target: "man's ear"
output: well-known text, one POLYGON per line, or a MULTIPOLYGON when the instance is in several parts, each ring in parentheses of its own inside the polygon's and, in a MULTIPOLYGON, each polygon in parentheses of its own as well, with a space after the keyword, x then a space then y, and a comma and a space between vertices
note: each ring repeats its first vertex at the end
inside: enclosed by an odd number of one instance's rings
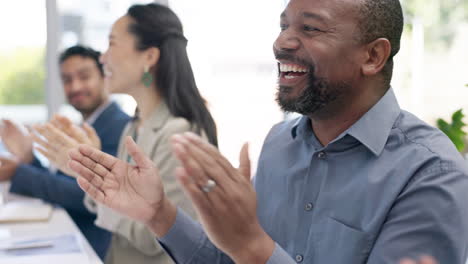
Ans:
POLYGON ((384 38, 380 38, 366 45, 366 59, 362 65, 361 69, 364 76, 370 76, 375 75, 382 71, 383 68, 387 62, 390 56, 391 50, 391 44, 388 39, 384 38))

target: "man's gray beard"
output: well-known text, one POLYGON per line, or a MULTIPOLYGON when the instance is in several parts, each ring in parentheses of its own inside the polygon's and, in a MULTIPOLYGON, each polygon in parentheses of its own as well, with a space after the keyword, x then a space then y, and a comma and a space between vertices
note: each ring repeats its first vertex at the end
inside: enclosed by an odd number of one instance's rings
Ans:
POLYGON ((336 100, 349 85, 345 83, 337 84, 331 84, 323 80, 318 80, 313 77, 311 77, 307 86, 297 98, 287 98, 293 88, 285 86, 279 86, 276 96, 276 100, 283 112, 295 112, 304 115, 311 115, 321 110, 332 102, 336 100))

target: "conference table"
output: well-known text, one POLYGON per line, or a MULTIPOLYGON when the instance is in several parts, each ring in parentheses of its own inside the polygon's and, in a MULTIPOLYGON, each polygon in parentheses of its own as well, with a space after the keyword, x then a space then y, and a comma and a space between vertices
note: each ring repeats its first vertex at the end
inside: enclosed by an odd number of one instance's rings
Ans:
MULTIPOLYGON (((48 220, 42 221, 20 222, 12 222, 0 223, 0 242, 5 241, 14 241, 23 243, 28 240, 27 248, 16 249, 9 248, 6 250, 0 246, 0 264, 27 264, 31 263, 38 264, 64 264, 102 264, 102 262, 96 254, 76 225, 64 209, 59 207, 53 207, 48 220)), ((23 199, 17 197, 14 199, 23 199)), ((23 246, 26 244, 19 244, 23 246)))

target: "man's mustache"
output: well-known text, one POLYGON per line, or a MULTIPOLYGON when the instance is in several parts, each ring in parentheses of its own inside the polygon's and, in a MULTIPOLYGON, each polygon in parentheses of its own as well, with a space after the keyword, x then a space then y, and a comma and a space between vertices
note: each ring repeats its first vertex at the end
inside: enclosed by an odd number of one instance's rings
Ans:
POLYGON ((82 96, 80 95, 85 96, 86 96, 89 94, 85 92, 74 92, 76 93, 72 93, 67 96, 70 100, 71 99, 77 96, 82 96))
POLYGON ((299 58, 286 51, 282 51, 274 50, 274 54, 276 59, 279 60, 286 60, 296 64, 312 67, 314 67, 314 65, 313 63, 299 58))

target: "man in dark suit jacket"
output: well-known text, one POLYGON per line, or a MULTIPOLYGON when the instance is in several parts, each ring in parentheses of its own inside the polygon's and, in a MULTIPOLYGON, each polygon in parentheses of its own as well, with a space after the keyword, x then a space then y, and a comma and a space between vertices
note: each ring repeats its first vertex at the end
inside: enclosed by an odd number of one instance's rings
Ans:
MULTIPOLYGON (((79 187, 75 179, 59 171, 55 172, 42 166, 38 159, 32 155, 32 142, 29 136, 24 134, 10 121, 4 120, 1 135, 4 144, 14 157, 9 158, 0 158, 0 181, 11 180, 10 192, 35 197, 61 206, 66 209, 69 214, 83 233, 101 259, 105 256, 111 237, 110 233, 94 225, 95 215, 89 212, 84 205, 84 193, 79 187)), ((62 83, 69 103, 83 115, 83 119, 95 129, 101 141, 102 150, 112 155, 116 154, 121 134, 130 117, 122 111, 116 103, 109 100, 109 94, 104 87, 104 74, 102 66, 99 62, 100 53, 89 48, 81 46, 74 46, 64 51, 59 58, 62 83)))

